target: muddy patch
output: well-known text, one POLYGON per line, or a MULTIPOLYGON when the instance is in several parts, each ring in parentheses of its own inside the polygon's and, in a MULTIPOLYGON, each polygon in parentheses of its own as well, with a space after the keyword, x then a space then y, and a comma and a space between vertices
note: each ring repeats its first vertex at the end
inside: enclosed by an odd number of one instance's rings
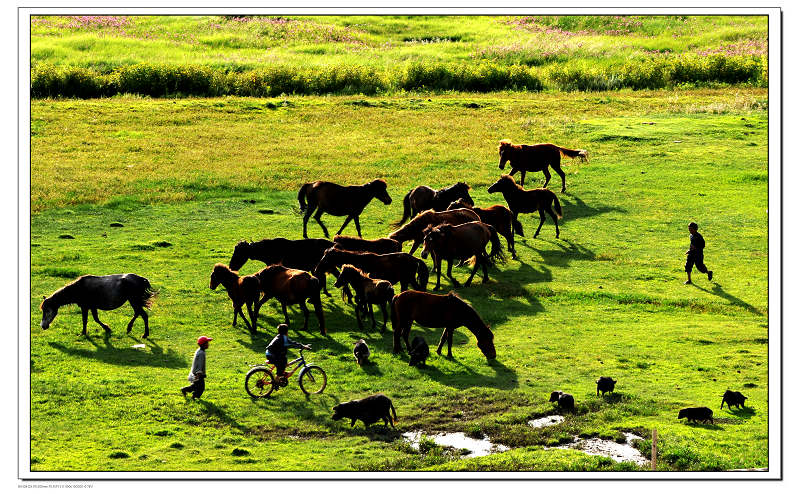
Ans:
POLYGON ((492 443, 487 437, 480 439, 471 438, 460 432, 433 434, 429 435, 425 434, 421 431, 410 431, 402 434, 403 438, 410 443, 414 448, 418 449, 421 438, 426 438, 431 440, 440 446, 447 447, 462 451, 469 450, 462 456, 469 457, 479 457, 509 450, 507 446, 492 443))
POLYGON ((632 445, 633 441, 644 439, 634 434, 625 432, 624 431, 625 443, 617 443, 613 441, 596 438, 581 439, 576 435, 574 442, 565 445, 554 447, 557 449, 576 449, 590 455, 606 456, 617 462, 633 462, 640 466, 649 465, 649 460, 644 457, 639 450, 632 445))
POLYGON ((565 419, 565 417, 560 415, 549 415, 551 416, 540 417, 540 418, 528 421, 528 425, 529 425, 535 428, 540 428, 552 426, 562 423, 565 419))

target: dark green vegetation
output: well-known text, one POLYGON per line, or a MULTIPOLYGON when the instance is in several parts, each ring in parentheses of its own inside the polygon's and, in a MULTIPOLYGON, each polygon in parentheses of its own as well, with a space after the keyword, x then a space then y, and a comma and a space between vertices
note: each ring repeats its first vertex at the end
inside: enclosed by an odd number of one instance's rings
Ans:
MULTIPOLYGON (((618 439, 625 430, 647 437, 654 426, 659 431, 662 470, 715 470, 767 466, 768 369, 766 91, 758 89, 584 94, 516 94, 385 97, 164 100, 125 98, 91 101, 33 101, 32 110, 31 468, 35 470, 400 470, 627 470, 635 467, 575 451, 545 450, 576 435, 618 439), (401 214, 401 197, 414 185, 446 186, 461 179, 470 183, 478 206, 503 202, 485 190, 498 176, 496 146, 501 137, 528 143, 547 141, 590 150, 591 163, 566 162, 568 193, 559 195, 565 212, 559 241, 548 221, 538 239, 517 239, 520 258, 491 272, 492 283, 458 290, 493 327, 498 359, 487 364, 470 333, 457 329, 452 360, 432 355, 425 370, 408 367, 406 355, 391 355, 391 335, 358 332, 353 313, 328 281, 333 297, 323 299, 330 337, 320 337, 311 318, 311 332, 289 335, 315 347, 307 356, 326 370, 330 381, 324 394, 306 399, 295 382, 266 401, 251 402, 242 386, 248 363, 258 363, 279 319, 279 307, 270 302, 261 310, 266 328, 253 338, 243 327, 231 328, 232 311, 225 292, 207 288, 213 263, 228 262, 236 240, 278 236, 301 237, 301 219, 294 211, 299 184, 320 178, 352 184, 383 176, 395 201, 390 207, 374 202, 361 218, 365 237, 386 235, 401 214), (41 299, 80 273, 135 272, 148 278, 160 292, 151 313, 151 340, 140 340, 141 321, 128 337, 123 330, 133 312, 127 307, 100 316, 114 331, 108 340, 91 320, 88 338, 81 338, 78 308, 63 308, 47 332, 39 329, 41 299), (488 436, 513 450, 469 461, 427 443, 422 454, 409 449, 392 430, 330 421, 332 405, 378 392, 391 396, 399 416, 398 431, 457 431, 488 436), (689 220, 697 221, 708 243, 706 261, 716 274, 713 284, 695 274, 696 286, 682 286, 689 220), (186 402, 177 390, 185 384, 197 335, 211 335, 206 395, 198 402, 186 402), (575 395, 577 412, 553 428, 531 429, 525 422, 550 413, 549 392, 557 388, 575 395), (716 425, 686 425, 675 420, 679 408, 705 405, 715 410, 716 425), (721 395, 727 388, 745 392, 750 409, 719 411, 721 395), (350 349, 361 336, 371 345, 374 364, 357 369, 350 349), (618 378, 617 394, 596 398, 594 380, 602 374, 618 378)), ((441 333, 413 326, 433 346, 441 333)), ((528 174, 528 186, 543 183, 541 174, 528 174)), ((241 273, 255 272, 262 264, 250 260, 241 273)), ((338 228, 342 219, 324 216, 329 228, 338 228)), ((537 218, 522 217, 527 233, 537 218)), ((302 320, 299 311, 290 311, 293 325, 302 320)))
POLYGON ((88 98, 125 93, 188 96, 278 96, 282 94, 380 94, 410 91, 584 90, 651 89, 680 86, 767 85, 767 19, 763 16, 663 16, 391 17, 266 17, 118 17, 87 16, 83 17, 34 17, 31 24, 32 96, 36 98, 62 96, 88 98))

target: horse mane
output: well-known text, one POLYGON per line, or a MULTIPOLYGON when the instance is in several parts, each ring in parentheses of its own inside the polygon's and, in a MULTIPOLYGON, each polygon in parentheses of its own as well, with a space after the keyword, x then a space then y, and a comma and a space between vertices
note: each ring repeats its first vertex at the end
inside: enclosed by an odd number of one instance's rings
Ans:
POLYGON ((520 145, 515 145, 508 139, 501 139, 499 143, 498 150, 501 150, 500 151, 504 148, 519 148, 522 146, 520 145))
POLYGON ((349 269, 353 271, 362 277, 369 277, 361 269, 351 264, 344 264, 341 266, 341 270, 342 274, 345 269, 349 269))
POLYGON ((366 185, 369 185, 382 184, 384 188, 387 188, 387 183, 384 179, 380 178, 378 179, 373 180, 366 185))
POLYGON ((421 212, 407 223, 403 226, 393 232, 389 236, 390 239, 392 236, 397 235, 407 234, 410 232, 418 231, 422 231, 419 225, 422 224, 428 224, 430 215, 436 212, 432 209, 428 209, 428 210, 421 212))
MULTIPOLYGON (((60 302, 60 299, 65 295, 67 291, 73 288, 80 281, 84 278, 90 275, 81 275, 81 276, 69 283, 60 288, 44 299, 42 301, 40 304, 39 309, 42 309, 45 302, 60 302)), ((75 302, 68 302, 66 303, 60 303, 59 306, 69 305, 75 302)))

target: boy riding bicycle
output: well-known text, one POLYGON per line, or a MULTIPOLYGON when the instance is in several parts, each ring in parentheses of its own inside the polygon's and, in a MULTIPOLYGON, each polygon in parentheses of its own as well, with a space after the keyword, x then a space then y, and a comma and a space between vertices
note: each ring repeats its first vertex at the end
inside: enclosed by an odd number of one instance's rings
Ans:
POLYGON ((285 369, 287 365, 287 359, 286 354, 288 348, 303 348, 307 350, 311 349, 310 345, 307 345, 291 340, 287 335, 289 327, 285 324, 280 324, 277 328, 278 333, 269 344, 266 349, 266 358, 271 364, 275 365, 276 377, 279 383, 284 386, 287 384, 287 377, 285 374, 285 369))

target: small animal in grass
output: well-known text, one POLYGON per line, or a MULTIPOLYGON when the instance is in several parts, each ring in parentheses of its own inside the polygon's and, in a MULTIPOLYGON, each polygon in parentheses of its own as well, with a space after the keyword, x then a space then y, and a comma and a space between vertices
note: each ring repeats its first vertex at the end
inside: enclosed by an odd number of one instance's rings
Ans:
POLYGON ((563 409, 573 410, 575 406, 574 399, 572 395, 558 391, 553 391, 550 396, 549 402, 557 402, 558 406, 563 409))
POLYGON ((430 356, 429 347, 425 340, 420 336, 415 336, 411 343, 409 366, 416 366, 422 368, 426 366, 426 359, 430 356))
POLYGON ((680 410, 678 415, 678 419, 686 418, 689 423, 691 421, 696 422, 700 421, 703 422, 708 422, 713 423, 713 413, 711 409, 707 407, 695 407, 691 408, 685 408, 680 410))
POLYGON ((617 381, 609 377, 603 377, 605 376, 599 378, 596 382, 597 386, 597 396, 599 396, 601 390, 602 396, 604 396, 606 392, 613 392, 617 381))
POLYGON ((343 418, 351 419, 351 427, 354 427, 357 420, 361 420, 366 427, 379 421, 383 420, 386 426, 390 423, 393 429, 397 416, 391 400, 383 394, 375 394, 365 398, 341 403, 333 407, 334 412, 332 416, 332 420, 339 420, 343 418), (393 421, 390 413, 393 412, 393 421))
POLYGON ((749 399, 741 393, 736 391, 726 390, 723 396, 721 407, 722 410, 723 408, 725 401, 730 409, 734 406, 738 408, 745 406, 745 400, 749 399))
POLYGON ((363 365, 368 363, 368 359, 370 355, 370 351, 364 339, 361 339, 355 344, 353 352, 358 365, 363 365))

